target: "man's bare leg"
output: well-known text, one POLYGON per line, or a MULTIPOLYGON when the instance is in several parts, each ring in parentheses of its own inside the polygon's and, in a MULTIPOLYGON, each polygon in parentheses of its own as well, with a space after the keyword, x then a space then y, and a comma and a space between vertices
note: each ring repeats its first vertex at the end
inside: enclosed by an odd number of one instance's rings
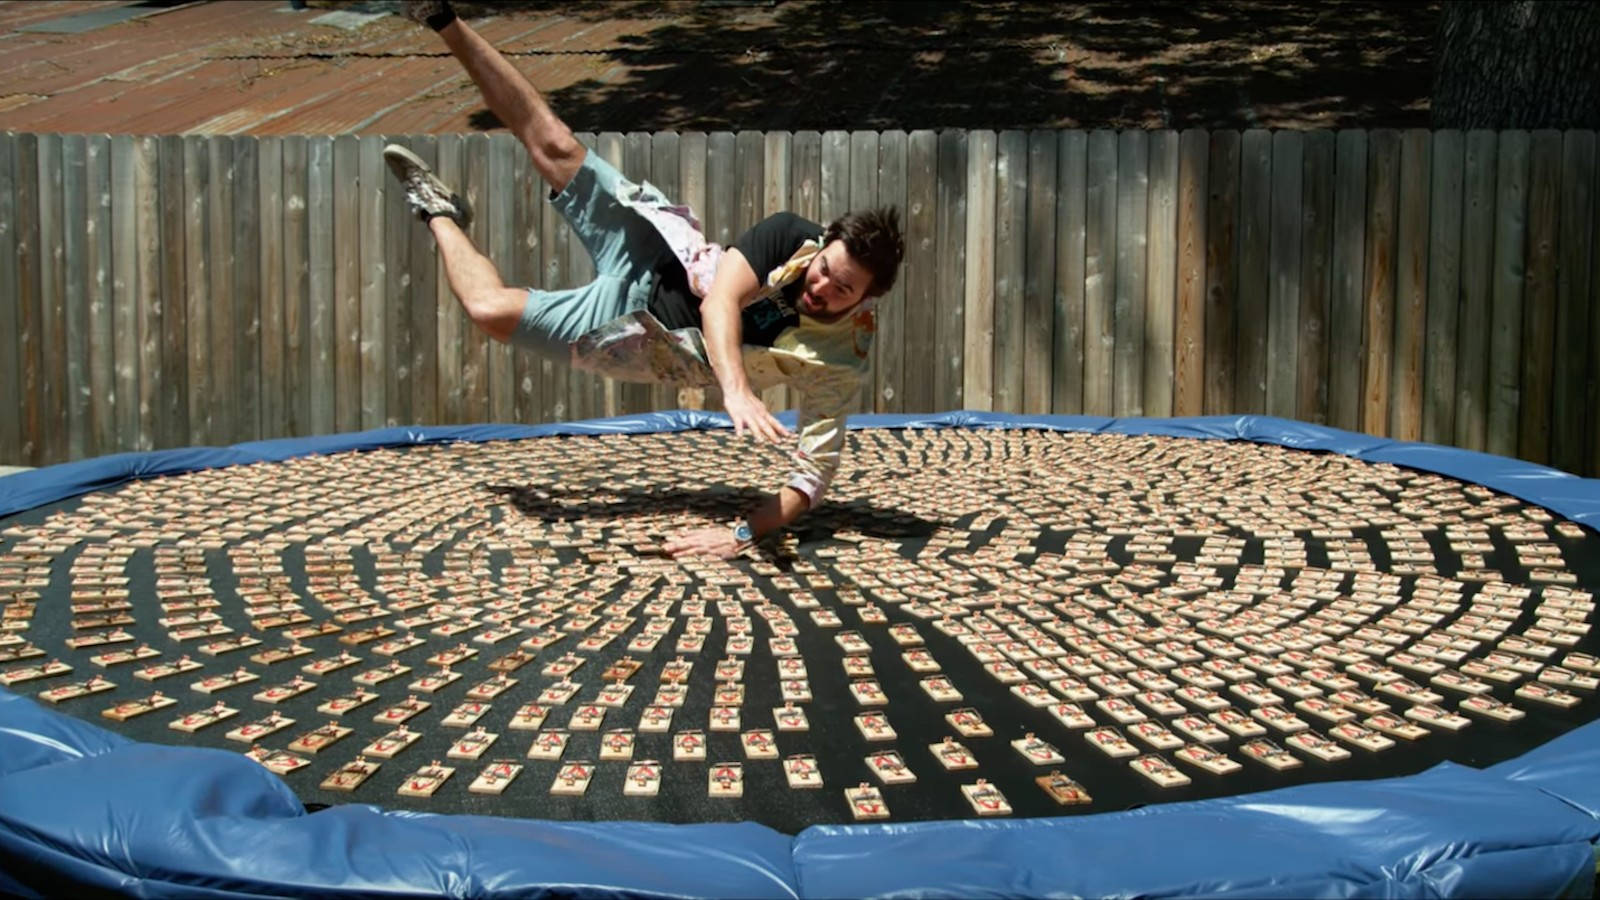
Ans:
POLYGON ((530 154, 534 167, 556 192, 563 190, 581 166, 586 149, 574 136, 570 128, 555 115, 532 84, 491 45, 458 17, 437 32, 478 87, 488 107, 523 144, 530 154))
POLYGON ((445 215, 431 217, 427 224, 435 239, 449 284, 464 309, 475 324, 493 339, 507 343, 515 331, 528 298, 527 289, 506 286, 491 261, 477 250, 456 222, 445 215))

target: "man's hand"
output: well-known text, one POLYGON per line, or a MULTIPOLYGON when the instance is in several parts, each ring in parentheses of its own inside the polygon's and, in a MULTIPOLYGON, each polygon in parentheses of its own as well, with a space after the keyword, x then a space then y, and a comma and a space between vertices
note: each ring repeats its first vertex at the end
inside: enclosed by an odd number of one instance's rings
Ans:
POLYGON ((738 554, 743 548, 735 538, 732 529, 724 527, 702 529, 682 533, 662 545, 665 552, 675 558, 698 557, 708 557, 720 559, 728 559, 738 554))
POLYGON ((742 436, 748 433, 757 440, 775 444, 790 436, 790 432, 772 415, 761 400, 751 392, 724 394, 724 406, 734 426, 737 435, 742 436))

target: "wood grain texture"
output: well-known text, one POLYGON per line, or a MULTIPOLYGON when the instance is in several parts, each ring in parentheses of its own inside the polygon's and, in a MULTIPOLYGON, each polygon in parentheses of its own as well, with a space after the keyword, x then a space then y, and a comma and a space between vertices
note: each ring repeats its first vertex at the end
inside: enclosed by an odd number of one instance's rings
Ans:
POLYGON ((62 459, 73 460, 86 458, 90 396, 87 376, 89 312, 87 245, 93 236, 88 227, 87 170, 87 141, 84 135, 65 135, 62 139, 62 235, 64 322, 65 415, 62 459))
MULTIPOLYGON (((488 233, 487 254, 508 286, 518 283, 511 270, 517 253, 516 206, 519 197, 514 187, 513 158, 526 154, 514 137, 505 133, 494 133, 487 136, 488 165, 485 201, 489 207, 483 211, 488 233)), ((486 422, 511 423, 517 420, 517 382, 512 345, 491 339, 486 341, 488 402, 486 422)))
POLYGON ((1367 209, 1367 133, 1359 130, 1341 130, 1336 137, 1333 248, 1333 278, 1330 308, 1329 346, 1329 425, 1346 430, 1359 430, 1361 418, 1364 305, 1363 298, 1367 209))
POLYGON ((1268 332, 1271 296, 1271 249, 1273 146, 1272 133, 1261 129, 1251 129, 1243 133, 1240 162, 1237 290, 1233 319, 1235 360, 1233 390, 1233 412, 1265 412, 1268 374, 1268 332))
POLYGON ((1025 275, 1022 288, 1021 351, 1022 382, 1021 411, 1031 414, 1048 414, 1052 408, 1054 334, 1055 318, 1057 187, 1060 137, 1056 131, 1034 131, 1027 135, 1025 275))
MULTIPOLYGON (((908 375, 906 360, 906 267, 903 261, 891 290, 878 297, 876 308, 877 330, 873 347, 873 380, 864 385, 864 391, 873 394, 872 410, 881 413, 896 413, 904 411, 904 392, 908 375)), ((890 130, 879 135, 877 167, 878 171, 877 195, 873 205, 897 210, 903 241, 907 239, 907 135, 904 131, 890 130)))
MULTIPOLYGON (((706 171, 708 155, 708 144, 706 135, 696 132, 687 132, 678 137, 679 180, 678 201, 699 213, 707 230, 704 218, 707 212, 707 194, 706 171)), ((819 190, 820 170, 820 135, 814 132, 800 132, 795 137, 796 184, 800 178, 799 172, 808 172, 813 193, 819 190), (813 161, 810 169, 806 169, 803 162, 808 159, 813 161)), ((720 406, 720 400, 715 398, 714 393, 702 388, 680 387, 677 392, 677 406, 684 409, 704 409, 711 405, 720 406)))
POLYGON ((1203 408, 1206 415, 1226 414, 1234 411, 1234 375, 1236 367, 1234 314, 1237 288, 1237 246, 1241 135, 1233 131, 1220 131, 1210 135, 1207 195, 1205 261, 1204 357, 1205 361, 1203 408))
POLYGON ((1282 418, 1295 418, 1299 399, 1299 348, 1303 250, 1305 145, 1304 137, 1300 132, 1280 131, 1272 134, 1271 189, 1268 258, 1268 285, 1265 360, 1265 412, 1282 418))
POLYGON ((64 180, 62 135, 45 133, 38 138, 36 178, 38 185, 38 242, 40 381, 42 396, 40 402, 40 459, 50 461, 66 458, 67 430, 66 385, 67 375, 67 312, 65 298, 66 270, 63 237, 64 180))
POLYGON ((258 388, 260 400, 258 423, 263 437, 272 438, 286 436, 287 411, 286 406, 285 268, 283 162, 284 139, 279 137, 258 138, 258 262, 259 357, 258 388))
POLYGON ((1209 171, 1209 134, 1201 129, 1186 129, 1180 134, 1176 236, 1177 268, 1173 413, 1182 416, 1201 415, 1204 411, 1206 316, 1207 179, 1209 171))
MULTIPOLYGON (((47 462, 43 432, 45 418, 43 388, 43 300, 41 296, 40 201, 41 186, 38 177, 38 135, 20 133, 13 144, 13 251, 16 328, 14 332, 17 349, 19 420, 19 459, 23 465, 38 466, 47 462)), ((137 327, 136 302, 130 291, 130 324, 136 353, 137 327)), ((136 417, 131 417, 123 434, 136 435, 138 424, 136 417)), ((129 396, 137 398, 136 369, 129 396)), ((130 201, 128 214, 131 222, 136 212, 130 201)), ((131 270, 133 263, 135 244, 129 247, 131 270)), ((131 197, 131 148, 129 189, 131 197)))
POLYGON ((1052 308, 1053 315, 1051 411, 1056 414, 1081 414, 1084 408, 1085 318, 1087 212, 1088 133, 1081 130, 1062 131, 1057 155, 1055 248, 1056 268, 1052 308))
POLYGON ((363 184, 360 163, 360 141, 355 135, 338 135, 333 140, 333 235, 333 280, 331 301, 333 305, 333 368, 334 430, 341 432, 361 430, 361 357, 362 335, 361 308, 361 203, 368 186, 363 184))
POLYGON ((1562 186, 1561 177, 1562 135, 1555 130, 1538 130, 1531 135, 1527 224, 1527 254, 1523 286, 1522 339, 1520 350, 1520 393, 1517 456, 1540 464, 1551 462, 1552 357, 1556 349, 1555 329, 1558 282, 1558 251, 1562 186))
POLYGON ((1301 214, 1300 304, 1297 351, 1298 355, 1295 418, 1319 424, 1326 424, 1328 413, 1329 375, 1329 333, 1331 309, 1336 137, 1332 131, 1318 130, 1305 134, 1304 167, 1301 214))
POLYGON ((306 346, 302 357, 305 374, 303 383, 307 396, 307 429, 310 434, 325 434, 336 430, 337 383, 335 359, 336 345, 336 241, 334 223, 336 184, 334 180, 334 137, 317 136, 307 139, 307 297, 306 346))
POLYGON ((1146 416, 1172 416, 1174 405, 1177 249, 1177 201, 1179 158, 1179 136, 1176 131, 1162 130, 1150 133, 1146 279, 1146 339, 1144 361, 1142 410, 1146 416))
POLYGON ((1117 133, 1107 130, 1097 130, 1088 135, 1087 154, 1084 315, 1083 408, 1084 414, 1106 416, 1115 414, 1113 365, 1116 334, 1115 291, 1117 276, 1116 234, 1117 228, 1117 133))
POLYGON ((903 316, 903 387, 898 398, 901 411, 919 413, 935 412, 935 385, 940 358, 937 354, 937 325, 942 306, 938 280, 938 135, 933 130, 916 130, 908 135, 905 222, 905 257, 900 276, 904 284, 903 316))
POLYGON ((1126 130, 1118 135, 1117 150, 1115 266, 1116 274, 1113 291, 1113 412, 1119 416, 1144 416, 1144 358, 1146 350, 1148 217, 1149 165, 1149 135, 1144 131, 1126 130))
POLYGON ((1528 131, 1501 131, 1495 181, 1494 247, 1487 355, 1488 382, 1485 449, 1498 455, 1517 456, 1520 412, 1519 407, 1523 317, 1523 297, 1527 259, 1528 188, 1531 143, 1528 131))
POLYGON ((995 267, 997 140, 994 131, 969 131, 966 182, 966 254, 962 386, 964 405, 968 409, 989 410, 994 408, 995 267))
MULTIPOLYGON (((216 404, 212 383, 212 333, 209 272, 211 263, 207 250, 209 227, 209 156, 204 138, 191 135, 181 139, 182 235, 184 268, 182 297, 187 331, 183 345, 188 390, 185 399, 188 428, 185 443, 191 447, 209 444, 212 431, 211 415, 216 404)), ((170 302, 180 302, 174 296, 170 302)))
POLYGON ((359 178, 362 189, 359 211, 360 331, 359 343, 360 401, 360 428, 367 429, 386 425, 388 416, 388 382, 386 371, 389 365, 388 325, 389 309, 387 294, 389 260, 386 253, 385 213, 390 201, 388 195, 395 190, 381 156, 384 139, 376 135, 359 139, 359 178))
POLYGON ((1478 450, 1486 448, 1489 396, 1489 354, 1493 300, 1499 136, 1493 131, 1477 130, 1468 132, 1465 144, 1463 178, 1463 211, 1461 223, 1461 281, 1459 323, 1455 336, 1457 351, 1455 422, 1453 445, 1478 450))
POLYGON ((933 401, 935 409, 964 409, 964 354, 968 202, 967 197, 968 145, 966 132, 946 131, 938 136, 936 236, 938 313, 935 324, 934 386, 933 401))
POLYGON ((1424 348, 1425 360, 1421 440, 1433 443, 1451 443, 1455 433, 1455 391, 1457 371, 1457 332, 1460 319, 1462 258, 1461 252, 1465 195, 1465 135, 1459 130, 1438 131, 1432 135, 1426 312, 1424 348))
POLYGON ((1369 148, 1368 192, 1365 254, 1363 387, 1361 429, 1370 434, 1383 436, 1388 434, 1394 333, 1397 215, 1400 169, 1400 134, 1394 130, 1381 129, 1371 132, 1369 148))
POLYGON ((1429 196, 1432 157, 1430 136, 1425 130, 1411 129, 1402 133, 1397 220, 1394 346, 1391 373, 1391 402, 1388 434, 1401 440, 1419 441, 1422 431, 1425 375, 1424 366, 1428 268, 1429 196))
POLYGON ((211 349, 210 357, 212 393, 218 400, 211 409, 209 443, 219 445, 233 441, 238 431, 238 386, 235 278, 238 267, 234 246, 234 216, 236 173, 233 141, 225 138, 209 138, 206 147, 210 181, 207 201, 210 212, 206 248, 209 270, 208 289, 211 349))
POLYGON ((1558 278, 1554 329, 1555 344, 1552 356, 1551 442, 1550 463, 1557 468, 1572 472, 1583 472, 1589 419, 1600 414, 1587 404, 1587 380, 1590 358, 1600 354, 1600 346, 1589 343, 1594 312, 1590 305, 1595 267, 1595 221, 1596 139, 1593 131, 1570 131, 1563 134, 1560 182, 1560 218, 1558 232, 1558 278))
MULTIPOLYGON (((18 278, 18 240, 16 150, 22 136, 4 131, 0 136, 0 297, 12 298, 11 302, 0 302, 0 396, 18 397, 19 414, 23 395, 22 372, 22 319, 18 278)), ((27 459, 23 449, 23 416, 19 415, 0 416, 0 465, 25 465, 27 459)))
POLYGON ((151 135, 134 139, 134 186, 136 209, 137 245, 135 250, 138 358, 138 379, 136 449, 146 451, 157 448, 160 408, 163 399, 162 336, 162 246, 160 202, 159 140, 151 135))
POLYGON ((1028 240, 1028 135, 1021 131, 1005 131, 998 134, 996 159, 993 318, 993 409, 1007 412, 1023 412, 1026 324, 1025 287, 1028 240))
POLYGON ((283 321, 283 420, 280 424, 281 433, 293 436, 310 434, 309 340, 310 298, 310 246, 308 192, 309 149, 304 136, 293 135, 283 138, 283 321))

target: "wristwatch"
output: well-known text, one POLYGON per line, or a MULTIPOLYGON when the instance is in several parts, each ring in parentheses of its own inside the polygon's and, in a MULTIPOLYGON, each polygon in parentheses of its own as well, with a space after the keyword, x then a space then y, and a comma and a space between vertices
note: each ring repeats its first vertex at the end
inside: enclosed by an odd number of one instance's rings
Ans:
POLYGON ((741 549, 754 543, 755 541, 755 535, 753 529, 747 520, 741 520, 733 527, 733 535, 735 540, 741 549))

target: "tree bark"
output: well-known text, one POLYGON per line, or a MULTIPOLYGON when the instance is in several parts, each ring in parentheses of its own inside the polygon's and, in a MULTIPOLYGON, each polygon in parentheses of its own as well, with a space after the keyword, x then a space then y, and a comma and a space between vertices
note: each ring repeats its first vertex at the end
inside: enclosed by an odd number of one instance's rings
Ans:
POLYGON ((1600 128, 1600 3, 1517 0, 1513 2, 1472 2, 1453 0, 1445 4, 1440 20, 1431 111, 1432 127, 1456 129, 1600 128))

